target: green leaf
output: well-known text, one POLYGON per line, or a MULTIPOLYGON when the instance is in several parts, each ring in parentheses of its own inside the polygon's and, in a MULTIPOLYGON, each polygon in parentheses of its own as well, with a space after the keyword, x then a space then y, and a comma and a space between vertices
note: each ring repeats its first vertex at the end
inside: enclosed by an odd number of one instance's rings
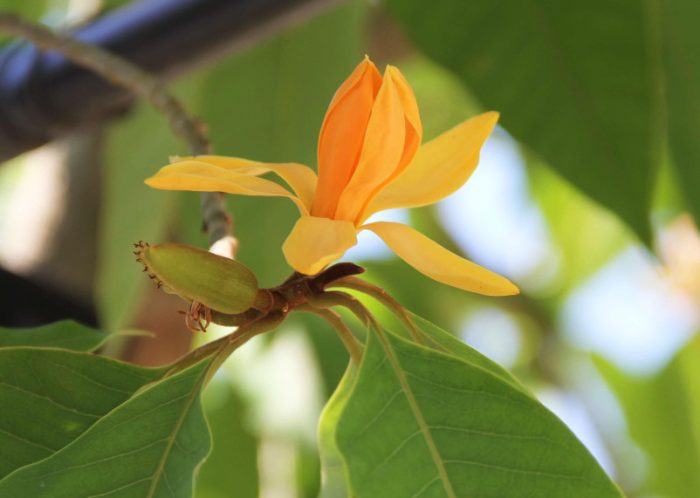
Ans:
POLYGON ((319 421, 319 447, 322 469, 322 478, 320 498, 347 498, 348 483, 341 454, 338 448, 336 440, 336 432, 339 420, 347 404, 357 377, 357 367, 350 363, 347 368, 336 389, 324 408, 319 421))
POLYGON ((353 493, 359 498, 382 496, 422 496, 441 497, 472 496, 503 496, 514 497, 551 496, 573 498, 590 498, 621 497, 619 492, 585 448, 562 422, 535 400, 499 376, 472 362, 416 345, 385 331, 380 335, 370 335, 355 384, 338 423, 336 439, 338 447, 345 460, 353 493))
MULTIPOLYGON (((162 370, 137 367, 103 357, 57 349, 46 349, 14 347, 0 350, 0 418, 0 478, 21 467, 36 462, 50 456, 68 444, 116 407, 128 399, 135 391, 162 374, 162 370)), ((0 493, 0 496, 33 496, 29 495, 0 493)))
POLYGON ((34 328, 20 329, 12 329, 0 327, 0 348, 16 346, 51 347, 61 348, 79 351, 93 351, 100 347, 111 335, 106 332, 93 329, 70 320, 65 320, 34 328))
POLYGON ((697 134, 700 127, 700 35, 695 21, 700 17, 700 3, 693 0, 666 0, 654 2, 662 14, 655 19, 660 25, 663 41, 663 59, 664 63, 668 120, 668 144, 681 188, 685 194, 685 199, 698 224, 700 217, 700 141, 697 134))
POLYGON ((618 214, 645 241, 650 242, 649 212, 654 174, 658 162, 659 138, 657 108, 658 88, 653 88, 654 61, 649 47, 653 42, 647 28, 645 2, 625 1, 560 2, 545 0, 515 2, 450 0, 434 3, 417 0, 390 0, 389 5, 418 47, 428 55, 457 74, 485 107, 501 111, 504 127, 587 195, 618 214))
MULTIPOLYGON (((700 496, 700 403, 700 365, 697 360, 700 355, 700 340, 696 337, 664 370, 649 378, 633 378, 600 358, 596 359, 597 366, 621 403, 624 411, 630 435, 646 454, 646 461, 648 465, 647 479, 642 488, 649 495, 679 498, 694 498, 700 496)), ((628 462, 621 460, 623 466, 628 462)), ((636 473, 638 469, 630 469, 636 473)))
POLYGON ((409 312, 411 319, 430 340, 426 345, 431 348, 444 353, 448 353, 453 355, 465 362, 480 368, 493 375, 529 396, 532 396, 517 379, 512 374, 502 367, 481 354, 454 336, 432 323, 413 313, 409 312))
POLYGON ((193 471, 209 451, 210 441, 200 402, 200 393, 210 362, 207 360, 146 387, 98 420, 78 438, 51 456, 32 465, 20 468, 0 481, 0 496, 47 498, 74 498, 78 496, 110 496, 123 498, 190 497, 193 489, 193 471))

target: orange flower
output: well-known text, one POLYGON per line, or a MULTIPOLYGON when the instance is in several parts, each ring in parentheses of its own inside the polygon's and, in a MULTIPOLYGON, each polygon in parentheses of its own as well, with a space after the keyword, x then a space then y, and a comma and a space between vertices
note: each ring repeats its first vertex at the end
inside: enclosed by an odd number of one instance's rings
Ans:
POLYGON ((416 101, 412 90, 398 69, 388 65, 383 77, 369 58, 365 58, 339 88, 331 102, 321 128, 318 146, 318 178, 309 166, 292 163, 273 164, 218 156, 179 157, 145 182, 151 187, 170 190, 219 191, 233 194, 288 197, 298 206, 301 216, 282 247, 287 261, 296 271, 314 275, 357 243, 356 234, 363 229, 373 231, 401 258, 419 271, 436 280, 459 288, 488 295, 509 295, 518 293, 517 287, 504 278, 449 251, 408 226, 391 222, 364 223, 371 214, 391 208, 420 206, 434 203, 452 193, 465 183, 477 165, 481 147, 496 124, 498 113, 490 112, 471 118, 422 146, 422 127, 416 101), (294 192, 260 176, 271 172, 279 175, 294 192))

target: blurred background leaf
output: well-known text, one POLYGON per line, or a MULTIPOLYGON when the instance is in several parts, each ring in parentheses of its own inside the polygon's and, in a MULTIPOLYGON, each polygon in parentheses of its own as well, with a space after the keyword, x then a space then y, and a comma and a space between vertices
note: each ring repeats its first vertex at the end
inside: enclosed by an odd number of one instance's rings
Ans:
POLYGON ((197 475, 194 498, 229 498, 233 489, 237 498, 254 498, 258 496, 258 486, 259 478, 257 464, 258 453, 257 449, 259 441, 255 435, 246 425, 246 405, 241 397, 228 382, 218 378, 206 389, 203 398, 203 403, 205 414, 212 436, 212 450, 197 475))
POLYGON ((613 3, 602 1, 566 5, 556 1, 516 2, 463 2, 452 0, 429 4, 417 0, 397 1, 387 3, 419 48, 429 56, 456 73, 486 108, 500 110, 502 124, 516 137, 589 196, 616 212, 648 244, 651 239, 648 215, 651 203, 652 184, 658 161, 658 136, 654 132, 658 117, 653 114, 658 93, 651 90, 653 63, 648 52, 644 3, 632 1, 613 3))
POLYGON ((691 0, 652 1, 663 44, 663 58, 665 74, 665 93, 668 105, 668 144, 677 175, 688 206, 696 221, 700 219, 700 136, 698 132, 700 128, 700 89, 698 85, 700 78, 700 37, 693 21, 700 16, 700 3, 691 0))
POLYGON ((700 343, 697 339, 681 351, 663 371, 651 376, 640 378, 622 372, 609 363, 598 359, 597 365, 620 401, 627 416, 630 436, 645 452, 648 478, 642 491, 658 496, 690 498, 700 496, 700 476, 697 471, 700 465, 700 366, 698 359, 700 352, 700 343))

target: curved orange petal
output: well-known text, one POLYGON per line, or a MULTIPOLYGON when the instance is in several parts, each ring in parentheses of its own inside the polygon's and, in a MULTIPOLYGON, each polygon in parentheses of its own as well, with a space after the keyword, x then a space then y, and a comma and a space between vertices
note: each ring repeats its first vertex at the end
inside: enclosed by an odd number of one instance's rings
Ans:
POLYGON ((252 176, 256 176, 272 172, 276 174, 288 184, 310 212, 317 183, 316 173, 311 168, 305 165, 296 163, 267 163, 249 160, 241 158, 211 155, 202 156, 180 157, 172 159, 171 164, 189 161, 203 162, 242 174, 252 176))
POLYGON ((314 215, 331 218, 334 216, 340 194, 350 179, 358 161, 373 104, 381 83, 381 76, 375 65, 366 57, 339 88, 330 104, 320 131, 318 147, 318 165, 319 179, 312 211, 314 215))
POLYGON ((487 112, 467 120, 420 147, 412 163, 374 198, 362 215, 363 220, 375 212, 398 207, 412 207, 425 205, 437 202, 460 188, 469 178, 479 162, 480 150, 495 126, 499 116, 498 112, 487 112))
POLYGON ((351 221, 355 221, 375 191, 395 175, 403 160, 408 128, 405 111, 397 84, 392 71, 386 70, 382 84, 374 104, 367 128, 359 161, 352 177, 340 196, 335 218, 351 221))
POLYGON ((356 234, 356 229, 353 224, 347 221, 310 216, 302 216, 297 222, 283 245, 283 251, 289 265, 297 271, 304 274, 313 275, 319 272, 327 265, 340 257, 351 247, 357 243, 356 234))
POLYGON ((377 222, 364 225, 359 229, 367 229, 372 231, 380 237, 400 258, 420 272, 439 282, 465 290, 485 295, 496 296, 514 295, 519 293, 518 288, 507 279, 451 252, 412 228, 398 223, 388 222, 377 222))
POLYGON ((207 192, 223 192, 233 194, 252 196, 276 196, 289 198, 296 204, 302 215, 308 215, 308 210, 301 200, 279 184, 259 177, 242 174, 203 162, 188 160, 163 167, 153 176, 145 180, 146 184, 153 188, 168 190, 177 190, 207 192))

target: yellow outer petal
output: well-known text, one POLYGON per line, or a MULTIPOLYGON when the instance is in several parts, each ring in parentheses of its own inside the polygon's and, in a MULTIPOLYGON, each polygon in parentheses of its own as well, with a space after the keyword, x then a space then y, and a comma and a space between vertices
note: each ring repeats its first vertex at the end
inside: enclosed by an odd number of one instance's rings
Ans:
POLYGON ((371 230, 376 234, 402 259, 417 270, 435 280, 461 289, 485 295, 496 296, 514 295, 519 293, 518 288, 507 279, 488 270, 449 251, 424 235, 405 225, 389 222, 377 222, 365 225, 359 228, 371 230))
POLYGON ((168 190, 180 190, 204 192, 223 192, 233 194, 253 196, 276 196, 289 198, 296 204, 302 215, 307 215, 308 211, 303 202, 279 184, 256 176, 250 176, 233 172, 207 163, 195 161, 183 161, 163 167, 152 177, 144 181, 147 185, 154 188, 168 190))
POLYGON ((397 207, 410 207, 426 205, 436 202, 454 192, 466 182, 478 164, 481 147, 494 128, 499 116, 498 112, 488 112, 474 117, 447 131, 421 147, 410 165, 395 179, 384 188, 370 204, 362 216, 363 220, 376 212, 397 207))
POLYGON ((339 258, 351 247, 357 243, 356 228, 351 222, 310 216, 302 216, 297 222, 283 245, 283 251, 289 265, 297 271, 304 274, 313 275, 321 271, 326 265, 339 258))
POLYGON ((272 172, 276 174, 289 185, 310 212, 317 183, 317 178, 313 169, 305 165, 296 163, 268 163, 248 160, 243 158, 209 155, 200 156, 176 158, 172 163, 180 163, 190 161, 203 162, 242 174, 252 176, 256 176, 272 172))

